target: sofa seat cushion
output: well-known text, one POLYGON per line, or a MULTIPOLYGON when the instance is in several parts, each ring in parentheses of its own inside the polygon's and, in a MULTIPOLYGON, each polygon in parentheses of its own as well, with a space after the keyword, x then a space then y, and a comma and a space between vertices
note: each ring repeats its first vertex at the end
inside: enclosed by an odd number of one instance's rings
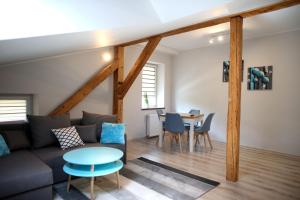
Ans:
POLYGON ((46 147, 38 149, 32 150, 32 154, 33 153, 40 159, 45 163, 52 169, 53 173, 53 182, 56 183, 65 180, 67 176, 63 173, 62 168, 65 162, 64 161, 62 157, 68 150, 63 150, 59 147, 55 146, 50 146, 52 147, 46 147))
POLYGON ((86 143, 84 147, 76 147, 71 149, 63 150, 59 147, 54 146, 52 147, 47 147, 39 149, 32 150, 32 152, 50 167, 52 168, 53 172, 53 177, 54 183, 56 183, 67 180, 67 176, 68 175, 63 172, 63 166, 66 162, 63 159, 63 155, 67 152, 74 149, 89 147, 105 146, 108 147, 117 148, 124 152, 125 150, 125 145, 115 144, 109 144, 91 143, 86 143))
POLYGON ((27 191, 51 185, 53 183, 52 174, 52 170, 44 163, 38 158, 30 152, 26 150, 19 150, 21 151, 16 151, 6 156, 0 157, 0 178, 1 176, 0 185, 0 199, 9 196, 13 195, 27 191))

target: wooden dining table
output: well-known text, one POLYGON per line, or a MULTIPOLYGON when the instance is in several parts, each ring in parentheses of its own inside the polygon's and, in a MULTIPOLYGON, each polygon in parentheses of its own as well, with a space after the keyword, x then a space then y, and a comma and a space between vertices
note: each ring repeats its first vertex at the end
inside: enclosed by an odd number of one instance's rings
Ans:
MULTIPOLYGON (((194 125, 196 125, 198 121, 199 122, 203 123, 204 114, 196 115, 192 115, 188 113, 178 113, 182 118, 184 123, 188 123, 190 125, 189 136, 189 152, 193 152, 194 150, 194 125)), ((162 147, 163 143, 163 131, 160 131, 159 136, 159 147, 162 147)), ((165 114, 161 114, 159 119, 160 119, 161 122, 163 122, 165 121, 165 114)), ((163 130, 162 125, 160 122, 161 128, 160 130, 163 130)))

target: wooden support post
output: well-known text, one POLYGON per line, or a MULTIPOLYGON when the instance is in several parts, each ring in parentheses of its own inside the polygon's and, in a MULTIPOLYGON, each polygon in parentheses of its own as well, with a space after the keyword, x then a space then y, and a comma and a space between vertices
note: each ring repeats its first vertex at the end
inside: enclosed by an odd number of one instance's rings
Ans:
POLYGON ((48 115, 58 115, 63 114, 68 112, 80 102, 102 82, 115 71, 116 67, 115 62, 104 67, 98 72, 71 96, 55 109, 48 115))
POLYGON ((119 94, 120 98, 124 98, 124 97, 133 83, 152 54, 156 47, 159 43, 161 39, 160 35, 156 37, 150 38, 148 42, 134 64, 123 83, 120 87, 119 90, 119 94))
POLYGON ((123 122, 123 98, 120 98, 118 94, 119 92, 119 88, 123 82, 124 76, 124 47, 123 47, 117 46, 119 47, 115 47, 115 53, 114 51, 115 60, 116 61, 114 61, 117 66, 117 70, 114 72, 113 89, 113 115, 114 113, 117 117, 117 121, 118 123, 123 122))
POLYGON ((226 179, 234 182, 238 180, 239 168, 239 159, 240 137, 240 126, 241 92, 241 85, 242 63, 242 45, 243 23, 243 17, 235 17, 230 20, 230 57, 229 80, 229 92, 227 124, 227 136, 226 159, 226 179))

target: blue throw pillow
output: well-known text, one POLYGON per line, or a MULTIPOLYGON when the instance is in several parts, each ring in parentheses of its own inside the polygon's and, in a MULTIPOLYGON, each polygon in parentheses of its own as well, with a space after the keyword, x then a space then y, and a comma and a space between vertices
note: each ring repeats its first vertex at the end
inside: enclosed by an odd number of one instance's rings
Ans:
POLYGON ((124 133, 125 135, 125 124, 119 124, 107 123, 103 123, 102 126, 101 138, 100 142, 103 144, 125 144, 124 133))
POLYGON ((0 135, 0 156, 2 156, 10 154, 10 151, 2 135, 0 135))

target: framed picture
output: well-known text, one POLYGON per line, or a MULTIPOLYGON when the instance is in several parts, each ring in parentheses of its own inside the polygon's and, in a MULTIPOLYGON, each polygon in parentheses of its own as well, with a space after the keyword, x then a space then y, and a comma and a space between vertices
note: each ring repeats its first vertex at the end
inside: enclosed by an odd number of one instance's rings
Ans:
MULTIPOLYGON (((223 61, 223 82, 228 82, 229 80, 229 73, 230 61, 223 61)), ((241 79, 243 82, 243 78, 244 64, 244 60, 242 60, 242 72, 241 77, 242 75, 241 79)))
POLYGON ((271 90, 272 88, 272 82, 273 66, 263 66, 259 67, 252 67, 248 68, 248 90, 271 90))

